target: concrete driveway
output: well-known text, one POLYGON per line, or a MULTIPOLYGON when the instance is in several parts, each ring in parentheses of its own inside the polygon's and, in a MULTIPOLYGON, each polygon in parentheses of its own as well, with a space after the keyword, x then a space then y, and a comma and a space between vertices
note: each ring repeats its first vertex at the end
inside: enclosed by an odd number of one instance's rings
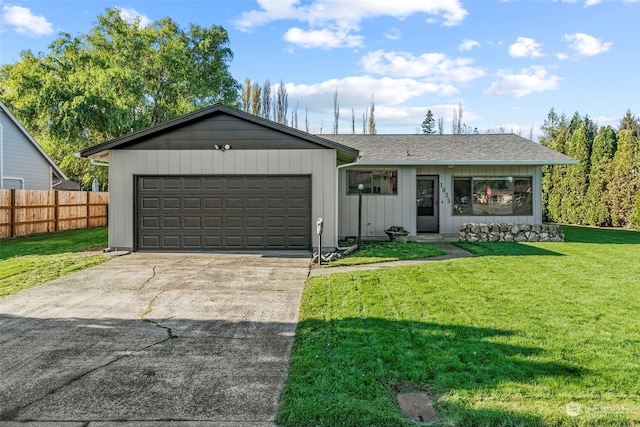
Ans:
POLYGON ((65 426, 101 426, 114 424, 129 426, 270 426, 278 408, 278 399, 287 375, 290 353, 299 312, 300 296, 309 271, 309 254, 165 254, 133 253, 0 300, 0 425, 65 426))

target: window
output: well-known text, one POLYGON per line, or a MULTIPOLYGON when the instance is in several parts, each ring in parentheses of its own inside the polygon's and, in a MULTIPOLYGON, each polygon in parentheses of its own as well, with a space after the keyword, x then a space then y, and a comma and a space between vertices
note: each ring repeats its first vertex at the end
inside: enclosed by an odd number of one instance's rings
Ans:
POLYGON ((454 198, 453 215, 462 215, 495 216, 504 215, 532 215, 532 177, 454 177, 454 198))
POLYGON ((363 170, 348 170, 347 175, 348 185, 347 194, 359 194, 358 185, 362 183, 364 187, 363 194, 397 195, 397 170, 371 170, 367 171, 363 170))

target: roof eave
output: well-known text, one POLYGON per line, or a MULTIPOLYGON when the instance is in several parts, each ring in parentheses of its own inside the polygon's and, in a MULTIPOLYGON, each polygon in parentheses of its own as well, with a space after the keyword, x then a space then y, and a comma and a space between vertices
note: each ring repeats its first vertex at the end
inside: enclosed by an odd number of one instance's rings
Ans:
POLYGON ((501 160, 474 160, 470 161, 452 160, 365 160, 361 160, 357 165, 368 166, 381 166, 385 165, 392 166, 475 166, 479 165, 484 166, 534 166, 557 165, 572 165, 580 162, 572 158, 571 160, 519 160, 515 161, 501 160))

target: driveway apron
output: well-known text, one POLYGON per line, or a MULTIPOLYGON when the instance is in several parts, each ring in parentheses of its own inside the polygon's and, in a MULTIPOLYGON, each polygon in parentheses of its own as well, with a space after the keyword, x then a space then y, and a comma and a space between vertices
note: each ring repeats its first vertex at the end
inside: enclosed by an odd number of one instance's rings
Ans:
POLYGON ((299 312, 300 298, 309 270, 309 253, 217 254, 164 254, 134 253, 5 298, 0 299, 0 425, 108 425, 118 420, 123 425, 173 425, 252 426, 272 425, 287 372, 299 312))

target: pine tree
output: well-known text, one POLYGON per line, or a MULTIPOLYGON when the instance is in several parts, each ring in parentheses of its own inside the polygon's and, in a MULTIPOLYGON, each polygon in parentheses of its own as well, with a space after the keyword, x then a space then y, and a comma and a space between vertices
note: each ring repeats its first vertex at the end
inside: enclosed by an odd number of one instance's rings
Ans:
POLYGON ((422 133, 425 134, 433 134, 436 132, 435 129, 435 120, 432 111, 429 109, 426 114, 425 118, 422 123, 421 125, 422 133))

